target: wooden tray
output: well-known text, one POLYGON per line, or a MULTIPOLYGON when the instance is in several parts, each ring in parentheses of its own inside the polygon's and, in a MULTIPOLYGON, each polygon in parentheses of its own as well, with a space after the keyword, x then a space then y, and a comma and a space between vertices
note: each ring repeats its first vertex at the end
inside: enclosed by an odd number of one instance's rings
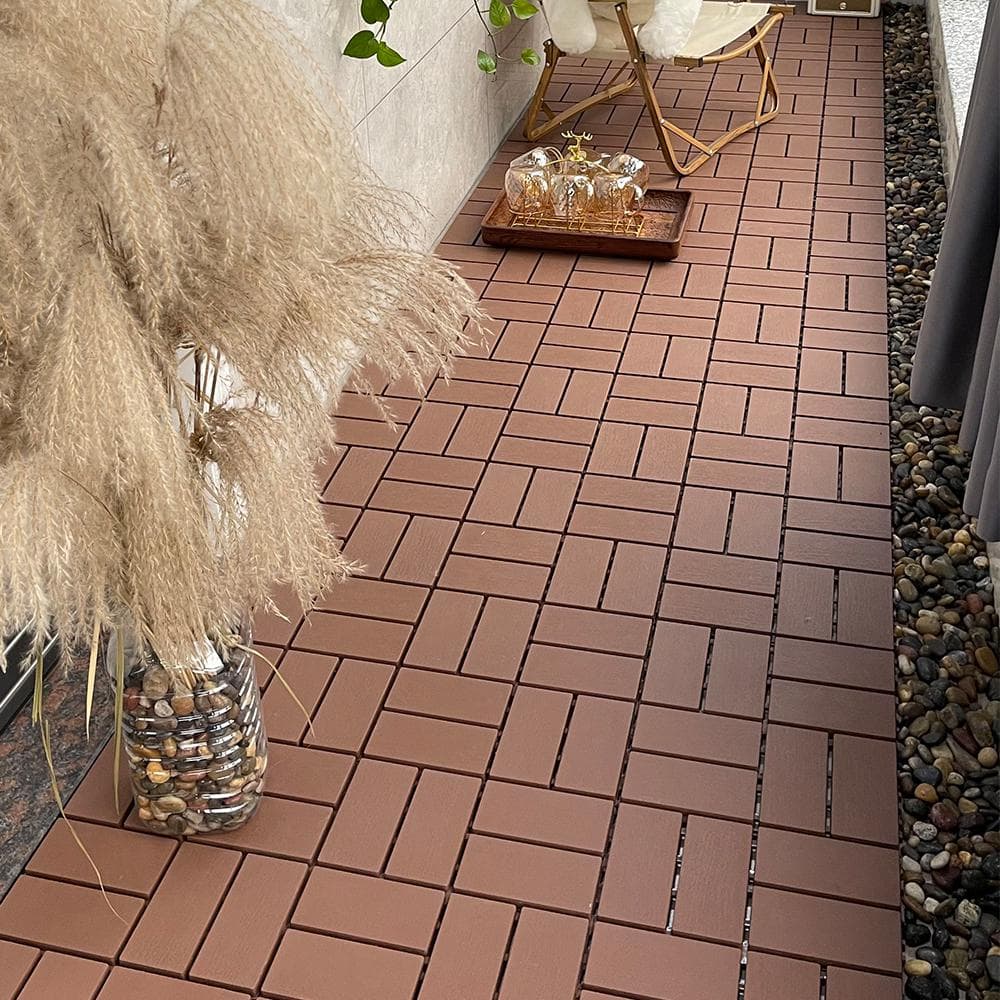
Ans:
POLYGON ((683 190, 650 189, 646 191, 642 214, 644 222, 639 235, 606 232, 534 227, 522 224, 512 225, 513 217, 504 191, 498 196, 484 218, 481 229, 483 241, 490 245, 565 251, 610 256, 622 256, 662 260, 673 259, 678 255, 691 205, 691 192, 683 190))

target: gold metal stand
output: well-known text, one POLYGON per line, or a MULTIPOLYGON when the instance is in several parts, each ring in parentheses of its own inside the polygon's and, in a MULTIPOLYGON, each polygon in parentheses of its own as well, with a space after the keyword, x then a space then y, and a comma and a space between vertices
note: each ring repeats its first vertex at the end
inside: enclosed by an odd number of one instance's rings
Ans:
POLYGON ((627 2, 619 1, 614 6, 630 60, 616 72, 605 89, 556 114, 544 99, 560 58, 565 55, 550 38, 545 43, 545 66, 527 114, 523 135, 532 142, 557 129, 591 107, 610 100, 639 84, 664 160, 677 175, 690 175, 733 140, 773 119, 779 112, 779 92, 770 57, 764 44, 767 34, 795 9, 790 5, 771 5, 764 19, 749 30, 749 38, 732 50, 697 58, 674 57, 673 65, 691 68, 722 63, 744 56, 752 50, 756 55, 761 71, 761 82, 753 118, 739 124, 708 145, 665 117, 655 94, 647 63, 628 15, 627 2), (696 152, 684 162, 677 155, 671 136, 676 136, 692 146, 696 152), (617 82, 627 72, 630 78, 617 82))

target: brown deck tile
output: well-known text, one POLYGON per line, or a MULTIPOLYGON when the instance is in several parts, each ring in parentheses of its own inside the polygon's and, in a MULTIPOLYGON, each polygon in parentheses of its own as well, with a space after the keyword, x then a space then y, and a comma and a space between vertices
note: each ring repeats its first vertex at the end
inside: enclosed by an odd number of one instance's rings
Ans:
POLYGON ((190 971, 191 978, 227 985, 254 993, 265 972, 273 950, 282 936, 300 888, 306 877, 307 865, 297 862, 248 854, 223 899, 221 908, 212 923, 190 971))
MULTIPOLYGON (((679 184, 693 194, 691 221, 678 260, 667 262, 492 248, 477 244, 480 217, 501 187, 505 162, 530 146, 512 134, 446 234, 441 253, 457 262, 491 315, 486 338, 427 390, 367 370, 400 424, 388 430, 367 398, 349 392, 337 421, 345 450, 318 467, 327 515, 364 571, 303 619, 286 587, 274 595, 280 615, 261 616, 256 633, 313 722, 263 665, 264 709, 272 741, 268 796, 246 830, 183 844, 138 832, 124 774, 121 810, 113 807, 110 747, 67 805, 127 921, 113 918, 63 823, 54 827, 0 908, 0 1000, 49 1000, 70 980, 82 1000, 168 995, 183 1000, 265 997, 277 1000, 715 1000, 737 997, 743 973, 745 1000, 817 1000, 824 971, 827 1000, 883 1000, 900 995, 891 598, 880 21, 797 18, 781 26, 776 69, 785 93, 783 114, 679 184)), ((687 127, 720 130, 752 109, 751 60, 709 71, 659 70, 660 99, 687 127)), ((670 184, 635 94, 585 116, 598 144, 626 146, 649 159, 657 183, 670 184)), ((554 102, 586 98, 609 71, 603 62, 561 62, 554 102)))
POLYGON ((13 1000, 27 979, 40 955, 38 949, 23 944, 0 940, 0 996, 5 1000, 13 1000))
POLYGON ((508 838, 553 846, 561 846, 602 854, 606 843, 612 807, 610 802, 588 796, 547 789, 534 788, 504 782, 488 781, 472 824, 472 830, 508 838))
POLYGON ((115 958, 142 909, 142 901, 135 897, 109 891, 106 899, 100 890, 23 874, 18 878, 0 905, 0 935, 44 947, 48 946, 108 960, 115 958))
POLYGON ((897 1000, 900 993, 901 982, 897 977, 874 974, 846 968, 830 967, 827 974, 827 1000, 897 1000))
POLYGON ((312 1000, 318 996, 328 1000, 411 1000, 421 970, 422 958, 418 955, 368 944, 289 929, 284 936, 264 983, 264 992, 294 1000, 312 1000))
POLYGON ((492 1000, 509 940, 516 910, 509 904, 452 893, 449 899, 434 950, 417 1000, 492 1000))
POLYGON ((586 914, 591 911, 601 864, 600 858, 573 851, 473 834, 469 837, 455 883, 457 889, 486 897, 536 905, 557 910, 586 914))
POLYGON ((389 875, 439 886, 447 886, 450 882, 480 790, 480 780, 471 776, 426 770, 421 774, 393 848, 386 870, 389 875))
POLYGON ((26 869, 33 874, 99 887, 102 880, 105 888, 133 894, 150 895, 177 846, 170 840, 145 837, 138 833, 95 824, 74 822, 72 828, 61 818, 51 829, 34 854, 26 869), (74 835, 80 839, 102 875, 100 881, 91 863, 80 849, 74 835))
POLYGON ((599 915, 613 921, 640 925, 663 930, 667 923, 682 818, 680 814, 660 809, 623 803, 618 810, 598 908, 599 915))
POLYGON ((579 917, 524 908, 519 916, 500 990, 499 1000, 574 1000, 588 929, 587 921, 579 917))
POLYGON ((521 687, 516 692, 490 770, 492 776, 547 786, 552 778, 573 700, 569 693, 521 687))
POLYGON ((751 825, 700 816, 691 816, 687 821, 684 853, 678 882, 673 928, 677 932, 690 936, 736 944, 742 942, 752 832, 751 825))
POLYGON ((186 842, 179 849, 152 900, 143 913, 121 956, 126 963, 182 975, 192 960, 217 908, 240 864, 240 856, 237 852, 186 842), (165 937, 161 932, 164 926, 171 926, 171 934, 165 937))
POLYGON ((633 928, 598 922, 585 971, 584 982, 596 988, 656 1000, 700 1000, 733 995, 738 987, 740 958, 738 949, 721 945, 633 928))
MULTIPOLYGON (((93 1000, 108 972, 108 965, 91 960, 55 952, 44 952, 18 996, 19 1000, 52 1000, 57 997, 75 1000, 93 1000)), ((14 994, 0 993, 6 1000, 14 994)))
POLYGON ((250 994, 192 982, 185 982, 172 978, 130 968, 115 967, 97 996, 97 1000, 133 1000, 138 996, 170 996, 172 1000, 246 1000, 250 994))
POLYGON ((895 908, 899 902, 898 878, 894 877, 890 860, 891 849, 766 827, 761 828, 757 851, 756 884, 793 889, 812 894, 819 894, 850 900, 860 899, 895 908))
POLYGON ((427 953, 444 900, 443 891, 354 873, 317 868, 311 873, 291 919, 292 926, 427 953))
POLYGON ((899 968, 900 950, 899 916, 896 909, 881 908, 759 886, 755 888, 750 933, 751 946, 788 955, 799 956, 830 964, 851 964, 893 973, 899 968))

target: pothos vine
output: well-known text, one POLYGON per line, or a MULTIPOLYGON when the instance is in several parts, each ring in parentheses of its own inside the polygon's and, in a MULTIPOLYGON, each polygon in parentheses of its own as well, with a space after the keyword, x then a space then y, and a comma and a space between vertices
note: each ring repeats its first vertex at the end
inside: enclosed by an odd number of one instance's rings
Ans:
MULTIPOLYGON (((399 66, 406 59, 385 41, 387 27, 394 7, 398 0, 360 0, 361 19, 370 27, 360 30, 351 37, 344 50, 344 55, 359 59, 375 58, 381 65, 388 67, 399 66)), ((500 55, 496 37, 516 20, 525 21, 539 13, 539 8, 529 0, 489 0, 488 7, 482 7, 477 0, 475 8, 487 31, 491 51, 480 49, 477 53, 477 66, 485 73, 494 75, 500 62, 507 58, 500 55)), ((529 65, 537 65, 541 61, 538 54, 533 48, 524 48, 516 60, 529 65)))

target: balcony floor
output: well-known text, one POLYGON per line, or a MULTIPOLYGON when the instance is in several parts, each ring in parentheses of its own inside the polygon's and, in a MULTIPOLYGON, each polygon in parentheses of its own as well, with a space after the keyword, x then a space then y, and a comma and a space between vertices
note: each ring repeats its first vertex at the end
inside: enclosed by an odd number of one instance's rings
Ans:
MULTIPOLYGON (((475 242, 507 161, 528 145, 511 139, 448 233, 440 252, 459 263, 494 319, 490 343, 420 400, 404 386, 386 386, 401 427, 392 433, 361 398, 345 396, 338 427, 346 448, 324 493, 348 554, 369 567, 305 622, 264 621, 257 636, 313 715, 313 732, 277 682, 264 698, 272 751, 267 801, 241 833, 186 844, 142 833, 112 804, 107 750, 68 805, 123 919, 108 910, 89 867, 61 825, 55 826, 0 908, 0 997, 205 1000, 257 996, 311 1000, 898 1000, 900 951, 891 608, 881 22, 796 17, 782 27, 777 68, 787 112, 685 182, 697 201, 681 258, 668 264, 493 250, 475 242)), ((756 88, 748 61, 716 71, 662 71, 657 90, 687 123, 715 129, 751 105, 756 88)), ((658 163, 637 99, 629 96, 584 119, 602 149, 624 145, 658 163)), ((586 95, 606 68, 577 62, 560 77, 568 100, 586 95)))

